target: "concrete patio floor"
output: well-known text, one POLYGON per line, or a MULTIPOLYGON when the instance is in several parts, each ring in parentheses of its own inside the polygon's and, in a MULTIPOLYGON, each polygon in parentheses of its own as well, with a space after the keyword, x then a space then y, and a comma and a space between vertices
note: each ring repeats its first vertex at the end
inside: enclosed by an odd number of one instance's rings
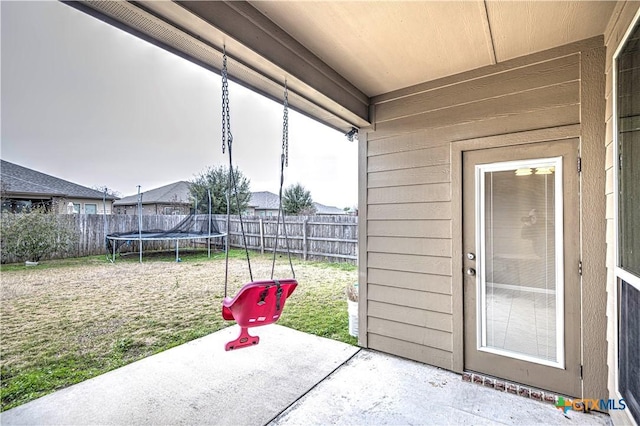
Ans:
POLYGON ((566 417, 552 405, 464 382, 459 375, 433 367, 307 334, 276 325, 253 330, 262 340, 258 346, 231 352, 224 352, 224 344, 237 336, 238 328, 232 327, 150 357, 54 393, 0 414, 1 425, 74 425, 103 424, 177 425, 218 424, 225 425, 352 424, 610 424, 608 416, 600 414, 586 414, 569 411, 566 417))

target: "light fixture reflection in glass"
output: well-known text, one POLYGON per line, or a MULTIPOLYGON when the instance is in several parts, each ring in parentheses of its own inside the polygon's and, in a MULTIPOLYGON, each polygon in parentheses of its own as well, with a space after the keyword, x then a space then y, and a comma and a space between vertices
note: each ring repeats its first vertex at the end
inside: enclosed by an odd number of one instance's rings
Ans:
POLYGON ((553 167, 538 167, 540 168, 536 168, 536 170, 535 174, 538 175, 546 175, 551 174, 553 173, 555 168, 553 167))
POLYGON ((532 169, 530 168, 520 168, 515 171, 516 176, 527 176, 532 174, 532 169))

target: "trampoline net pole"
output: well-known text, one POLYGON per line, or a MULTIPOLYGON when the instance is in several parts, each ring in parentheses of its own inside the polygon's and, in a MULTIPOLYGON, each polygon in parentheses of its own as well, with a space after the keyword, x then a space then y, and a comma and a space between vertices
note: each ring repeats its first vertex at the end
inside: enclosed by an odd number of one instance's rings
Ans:
POLYGON ((208 258, 212 257, 211 256, 211 239, 212 211, 211 213, 212 207, 211 192, 209 188, 208 191, 208 199, 209 197, 208 206, 208 236, 207 240, 208 252, 208 258))
POLYGON ((139 263, 142 263, 142 252, 143 248, 142 237, 142 195, 140 191, 141 187, 142 186, 138 185, 138 216, 139 238, 139 263))

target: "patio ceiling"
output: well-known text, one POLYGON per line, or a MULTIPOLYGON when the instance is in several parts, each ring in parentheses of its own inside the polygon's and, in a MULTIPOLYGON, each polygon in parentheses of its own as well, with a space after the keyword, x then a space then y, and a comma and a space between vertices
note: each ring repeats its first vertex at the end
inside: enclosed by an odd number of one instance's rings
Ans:
POLYGON ((287 79, 292 107, 342 131, 369 125, 369 98, 379 95, 602 34, 615 6, 615 2, 567 1, 480 1, 459 2, 373 1, 233 1, 90 2, 70 4, 213 70, 220 70, 223 45, 229 55, 229 74, 235 80, 273 99, 281 100, 283 81, 287 79))

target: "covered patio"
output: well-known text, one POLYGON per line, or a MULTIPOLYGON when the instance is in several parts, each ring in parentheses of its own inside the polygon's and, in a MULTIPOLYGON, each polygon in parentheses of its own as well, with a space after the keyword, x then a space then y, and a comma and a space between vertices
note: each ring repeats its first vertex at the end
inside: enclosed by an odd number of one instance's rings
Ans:
POLYGON ((474 1, 454 2, 284 2, 274 1, 72 2, 68 4, 215 72, 221 72, 223 52, 229 57, 228 77, 274 100, 281 101, 286 80, 291 107, 359 141, 359 346, 460 373, 483 374, 573 398, 630 402, 627 410, 609 410, 615 424, 633 423, 640 413, 640 390, 635 379, 640 363, 640 316, 634 308, 640 301, 639 214, 637 156, 640 131, 638 104, 640 3, 636 1, 474 1), (527 298, 528 309, 510 309, 508 314, 486 294, 493 288, 507 289, 527 298), (488 337, 491 323, 520 338, 522 328, 535 327, 536 348, 488 337))
POLYGON ((78 425, 93 424, 114 425, 129 424, 144 425, 167 424, 215 425, 346 424, 575 424, 610 425, 609 417, 600 413, 587 414, 569 410, 566 415, 550 403, 545 403, 463 381, 460 375, 416 362, 299 332, 288 328, 274 325, 255 330, 262 340, 258 346, 225 353, 224 344, 236 336, 237 330, 232 327, 150 357, 4 412, 0 416, 2 425, 78 425))

